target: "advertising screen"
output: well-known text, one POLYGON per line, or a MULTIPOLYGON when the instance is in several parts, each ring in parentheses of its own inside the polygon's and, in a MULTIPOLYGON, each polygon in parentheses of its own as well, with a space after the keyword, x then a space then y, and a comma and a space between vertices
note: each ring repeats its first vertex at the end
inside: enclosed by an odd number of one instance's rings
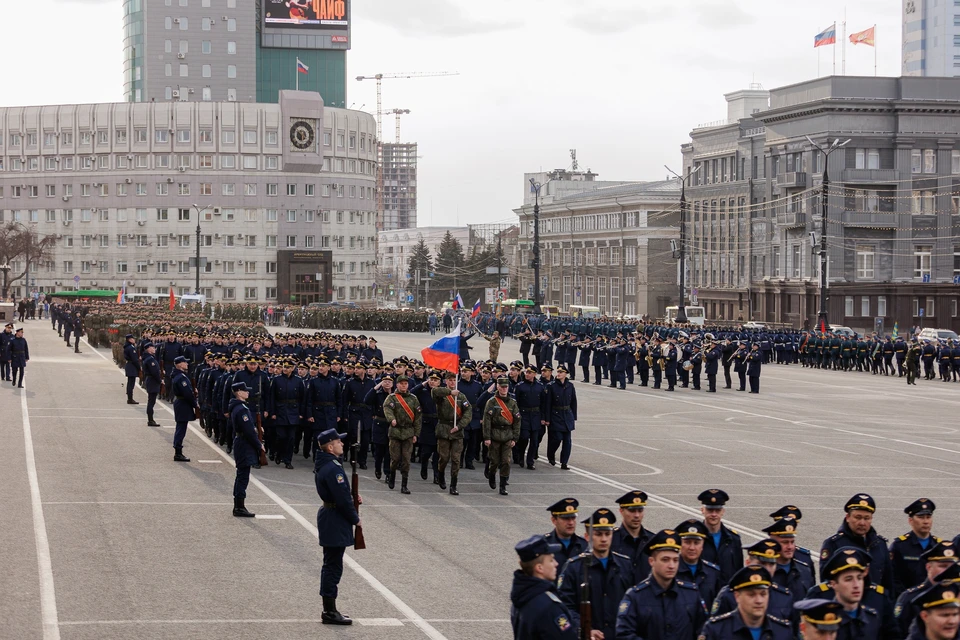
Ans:
POLYGON ((263 0, 263 12, 265 26, 272 27, 332 30, 348 30, 348 0, 263 0))

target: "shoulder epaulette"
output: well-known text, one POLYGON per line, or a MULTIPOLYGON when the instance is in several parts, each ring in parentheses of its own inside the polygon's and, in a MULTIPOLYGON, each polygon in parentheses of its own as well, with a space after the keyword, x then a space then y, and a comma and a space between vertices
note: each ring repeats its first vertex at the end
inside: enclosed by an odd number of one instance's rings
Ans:
POLYGON ((791 593, 789 587, 784 586, 774 582, 770 585, 772 589, 782 592, 788 595, 791 593))
POLYGON ((861 608, 869 613, 873 615, 877 615, 877 610, 871 607, 865 605, 861 605, 861 608))
POLYGON ((703 565, 719 571, 721 570, 719 566, 719 565, 716 564, 709 561, 703 560, 703 565))
POLYGON ((812 556, 812 552, 808 549, 803 547, 796 547, 796 550, 802 553, 812 556))
POLYGON ((788 621, 769 614, 766 615, 767 619, 782 625, 790 627, 792 624, 788 621))
POLYGON ((634 586, 632 589, 639 592, 651 586, 649 580, 643 580, 634 586))
POLYGON ((885 590, 885 588, 881 585, 872 584, 870 585, 877 593, 882 594, 884 594, 885 590))
POLYGON ((844 535, 843 532, 838 532, 829 538, 829 540, 835 540, 843 536, 844 535))
POLYGON ((554 601, 562 604, 562 600, 552 591, 549 590, 545 592, 549 598, 554 601))
POLYGON ((733 610, 725 613, 716 615, 709 618, 708 622, 713 622, 723 620, 732 617, 737 610, 733 610))
POLYGON ((615 551, 610 553, 614 556, 617 556, 621 558, 632 562, 632 559, 628 556, 615 551))
POLYGON ((879 534, 876 534, 877 539, 887 542, 887 538, 879 534))
POLYGON ((906 534, 904 535, 898 536, 897 540, 904 541, 908 540, 909 534, 906 534))
POLYGON ((806 567, 810 567, 810 564, 805 561, 797 559, 796 556, 792 559, 798 564, 806 567))
POLYGON ((739 536, 739 535, 738 531, 732 528, 728 528, 728 529, 732 535, 734 535, 739 536))
POLYGON ((675 581, 677 585, 685 588, 697 590, 697 586, 693 583, 688 582, 677 579, 676 581, 675 581))
POLYGON ((822 582, 817 585, 822 592, 826 592, 826 591, 830 590, 828 583, 824 582, 822 582))

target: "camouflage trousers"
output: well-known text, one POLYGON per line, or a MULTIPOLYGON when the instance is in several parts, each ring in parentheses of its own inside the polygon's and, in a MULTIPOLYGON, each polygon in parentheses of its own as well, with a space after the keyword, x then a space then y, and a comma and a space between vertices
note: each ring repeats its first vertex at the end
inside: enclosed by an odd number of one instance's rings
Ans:
POLYGON ((390 465, 391 472, 395 472, 399 467, 402 477, 407 477, 410 469, 410 463, 413 445, 412 439, 401 440, 390 438, 389 443, 390 465))
POLYGON ((488 450, 489 468, 491 474, 495 474, 498 468, 500 473, 501 478, 509 478, 512 458, 512 447, 509 441, 505 442, 500 442, 491 440, 488 450))
POLYGON ((441 475, 445 473, 446 467, 449 461, 451 465, 451 478, 457 477, 460 467, 460 460, 464 445, 463 438, 449 439, 438 438, 437 448, 439 456, 438 471, 441 475))

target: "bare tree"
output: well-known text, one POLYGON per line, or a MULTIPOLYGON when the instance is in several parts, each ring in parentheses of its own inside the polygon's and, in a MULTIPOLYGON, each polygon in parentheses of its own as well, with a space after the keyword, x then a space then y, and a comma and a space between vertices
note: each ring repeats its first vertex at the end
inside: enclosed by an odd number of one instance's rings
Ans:
POLYGON ((23 267, 16 270, 20 273, 4 271, 3 278, 3 297, 6 297, 9 285, 23 278, 27 273, 31 262, 35 266, 48 261, 52 258, 57 239, 55 235, 47 235, 41 236, 34 230, 17 222, 11 222, 0 226, 0 264, 12 266, 14 262, 21 261, 23 267))

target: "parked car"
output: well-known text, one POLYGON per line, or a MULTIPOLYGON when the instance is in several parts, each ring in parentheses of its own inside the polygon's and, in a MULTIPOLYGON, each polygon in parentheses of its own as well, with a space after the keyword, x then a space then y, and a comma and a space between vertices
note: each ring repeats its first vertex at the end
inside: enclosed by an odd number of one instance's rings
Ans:
POLYGON ((924 328, 918 333, 918 338, 922 339, 945 340, 958 340, 958 334, 952 330, 946 329, 924 328))

